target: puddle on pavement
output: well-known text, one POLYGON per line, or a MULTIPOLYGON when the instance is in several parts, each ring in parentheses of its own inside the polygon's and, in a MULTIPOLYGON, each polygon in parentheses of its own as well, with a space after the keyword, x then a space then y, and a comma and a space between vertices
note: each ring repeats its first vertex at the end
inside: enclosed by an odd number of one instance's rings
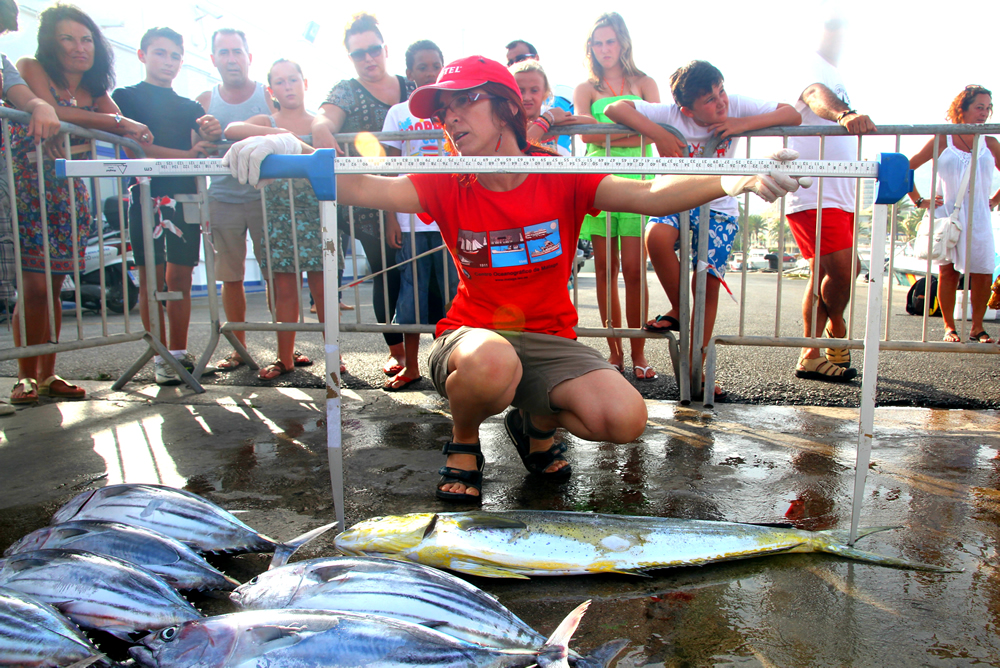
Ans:
MULTIPOLYGON (((546 635, 583 599, 594 600, 576 636, 575 646, 586 652, 618 636, 632 640, 617 666, 802 665, 903 666, 993 663, 1000 654, 1000 529, 1000 439, 996 412, 879 410, 862 520, 864 526, 903 525, 902 529, 872 535, 858 544, 858 549, 966 570, 945 574, 910 571, 852 562, 831 555, 791 554, 655 572, 644 578, 621 575, 533 579, 529 582, 470 579, 546 635)), ((483 509, 533 508, 788 524, 804 530, 848 527, 854 482, 853 461, 857 433, 856 410, 737 406, 710 413, 653 401, 648 429, 639 442, 623 445, 583 442, 567 436, 574 476, 564 484, 550 485, 526 475, 498 420, 488 422, 481 435, 486 464, 483 509)), ((325 425, 322 414, 273 417, 275 428, 218 449, 210 463, 187 477, 187 488, 228 508, 248 511, 239 517, 259 531, 283 540, 332 518, 325 425)), ((440 411, 389 403, 379 411, 345 410, 343 436, 348 524, 376 515, 462 510, 433 499, 442 446, 450 437, 450 422, 440 411)), ((0 521, 0 544, 5 545, 47 522, 58 503, 6 508, 0 521)), ((213 562, 243 582, 267 567, 269 555, 213 556, 213 562)), ((197 595, 196 604, 210 615, 230 610, 225 597, 197 595)), ((296 558, 331 555, 331 542, 322 538, 296 558)), ((83 476, 66 484, 64 498, 72 497, 74 485, 104 484, 83 476)))

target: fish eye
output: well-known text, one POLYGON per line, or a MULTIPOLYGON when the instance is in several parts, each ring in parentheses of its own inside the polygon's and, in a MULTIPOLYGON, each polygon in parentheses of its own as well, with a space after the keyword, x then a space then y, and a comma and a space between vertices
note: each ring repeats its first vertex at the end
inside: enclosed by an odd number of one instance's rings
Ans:
POLYGON ((160 632, 160 637, 163 641, 168 642, 172 641, 177 635, 178 627, 175 626, 164 629, 160 632))
POLYGON ((259 580, 259 576, 255 576, 246 584, 253 585, 257 584, 258 580, 259 580))

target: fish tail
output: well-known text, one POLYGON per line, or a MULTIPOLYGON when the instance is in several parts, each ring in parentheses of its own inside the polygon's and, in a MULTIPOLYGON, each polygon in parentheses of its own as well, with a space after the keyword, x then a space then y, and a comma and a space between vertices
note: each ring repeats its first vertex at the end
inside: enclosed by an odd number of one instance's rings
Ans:
MULTIPOLYGON (((849 532, 845 530, 829 530, 818 532, 820 539, 815 542, 816 550, 850 559, 870 563, 901 568, 939 572, 959 572, 963 569, 950 569, 929 564, 896 558, 856 549, 847 545, 849 538, 849 532)), ((883 526, 859 529, 858 534, 859 539, 873 533, 900 528, 900 527, 883 526)))
POLYGON ((617 655, 628 645, 630 641, 626 639, 616 639, 603 644, 592 652, 584 656, 578 658, 574 663, 575 668, 606 668, 617 655))
POLYGON ((275 550, 274 555, 268 569, 273 569, 285 565, 294 553, 304 545, 330 530, 338 526, 339 523, 335 521, 307 532, 290 541, 278 545, 275 550))
POLYGON ((568 645, 591 601, 587 600, 572 611, 559 625, 542 647, 537 658, 538 668, 569 668, 568 657, 568 645))

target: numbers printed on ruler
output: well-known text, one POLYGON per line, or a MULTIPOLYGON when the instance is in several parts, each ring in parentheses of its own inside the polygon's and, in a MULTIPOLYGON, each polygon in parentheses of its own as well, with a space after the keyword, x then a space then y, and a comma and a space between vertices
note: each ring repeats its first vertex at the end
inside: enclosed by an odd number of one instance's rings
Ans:
MULTIPOLYGON (((478 157, 447 156, 434 158, 420 157, 336 158, 337 174, 464 173, 528 173, 541 172, 564 173, 716 175, 756 174, 778 169, 794 176, 825 176, 855 178, 878 178, 879 163, 874 161, 811 161, 799 160, 783 163, 767 159, 581 157, 478 157)), ((188 159, 166 160, 141 159, 125 161, 66 161, 66 175, 70 177, 195 175, 216 176, 230 174, 219 159, 188 159)), ((310 156, 289 156, 308 161, 310 156)))

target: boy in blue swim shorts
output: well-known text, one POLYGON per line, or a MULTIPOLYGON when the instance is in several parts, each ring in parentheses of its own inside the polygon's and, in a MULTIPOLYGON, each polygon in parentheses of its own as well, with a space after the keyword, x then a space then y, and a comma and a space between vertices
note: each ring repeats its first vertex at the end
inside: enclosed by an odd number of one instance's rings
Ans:
MULTIPOLYGON (((673 126, 685 136, 688 157, 704 157, 706 145, 719 141, 708 157, 733 158, 737 147, 737 135, 753 130, 779 125, 799 125, 801 115, 790 105, 727 94, 721 72, 707 61, 693 61, 671 74, 670 85, 674 103, 652 103, 639 100, 620 100, 609 106, 604 113, 613 121, 633 128, 655 144, 661 155, 674 155, 675 137, 658 124, 673 126)), ((648 257, 671 303, 671 310, 646 324, 643 329, 654 332, 679 329, 680 267, 675 251, 679 246, 680 216, 671 216, 649 218, 645 236, 648 257)), ((726 196, 710 202, 709 237, 704 338, 703 347, 712 337, 718 305, 719 290, 738 227, 738 206, 735 198, 726 196)), ((690 211, 691 249, 693 266, 697 271, 699 208, 690 211)), ((716 397, 722 393, 716 388, 716 397)))

